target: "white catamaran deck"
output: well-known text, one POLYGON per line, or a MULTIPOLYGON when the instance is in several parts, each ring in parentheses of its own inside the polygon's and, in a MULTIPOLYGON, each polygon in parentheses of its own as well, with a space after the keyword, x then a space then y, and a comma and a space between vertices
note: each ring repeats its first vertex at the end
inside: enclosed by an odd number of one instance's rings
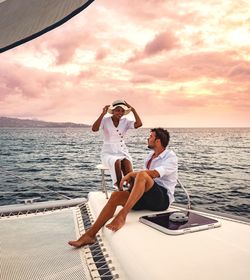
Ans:
MULTIPOLYGON (((139 211, 133 211, 128 215, 127 222, 123 228, 114 233, 106 228, 102 229, 102 237, 105 243, 107 243, 125 273, 127 279, 136 280, 140 279, 149 280, 155 279, 160 280, 170 279, 181 280, 194 279, 213 280, 218 279, 233 280, 237 279, 246 280, 250 278, 250 226, 245 223, 223 219, 219 219, 223 225, 218 228, 176 236, 167 235, 137 221, 140 216, 153 212, 139 211)), ((95 216, 99 213, 106 201, 103 194, 94 192, 89 194, 89 205, 95 216)))
POLYGON ((218 228, 182 235, 174 236, 164 234, 143 224, 138 221, 139 217, 152 212, 140 211, 133 211, 128 215, 127 222, 124 227, 115 233, 104 227, 101 231, 96 244, 79 249, 75 249, 67 245, 67 241, 75 238, 84 232, 84 227, 88 227, 98 214, 106 202, 105 195, 100 192, 91 192, 88 203, 66 209, 51 211, 43 213, 6 217, 2 217, 0 229, 1 239, 1 280, 30 279, 102 279, 155 280, 173 279, 178 280, 200 279, 207 280, 248 280, 250 275, 250 228, 249 224, 228 219, 219 219, 223 225, 218 228))

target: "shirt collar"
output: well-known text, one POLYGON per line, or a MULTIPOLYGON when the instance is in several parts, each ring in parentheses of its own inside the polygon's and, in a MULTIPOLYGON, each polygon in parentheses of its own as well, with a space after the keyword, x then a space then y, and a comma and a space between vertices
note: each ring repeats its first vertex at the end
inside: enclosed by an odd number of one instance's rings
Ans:
MULTIPOLYGON (((166 147, 165 149, 162 153, 158 155, 159 156, 154 159, 160 158, 164 158, 165 156, 169 151, 166 147)), ((149 159, 153 156, 154 152, 155 151, 151 151, 148 157, 149 159)))
POLYGON ((161 154, 160 153, 158 157, 162 158, 166 156, 165 155, 168 153, 168 149, 166 147, 165 149, 161 154))

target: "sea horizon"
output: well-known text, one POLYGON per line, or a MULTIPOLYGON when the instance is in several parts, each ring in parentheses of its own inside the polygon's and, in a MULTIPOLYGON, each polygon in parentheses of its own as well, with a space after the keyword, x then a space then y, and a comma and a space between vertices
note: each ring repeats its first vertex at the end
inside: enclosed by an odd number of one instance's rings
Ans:
MULTIPOLYGON (((23 202, 26 198, 39 197, 38 201, 45 201, 57 199, 67 196, 72 198, 87 197, 89 191, 100 189, 101 181, 100 171, 96 169, 96 165, 100 163, 100 155, 102 144, 102 132, 93 133, 88 127, 85 128, 0 128, 0 141, 1 145, 0 156, 1 175, 0 180, 0 205, 9 205, 23 202)), ((213 211, 244 216, 250 218, 249 202, 250 194, 250 158, 249 154, 250 140, 250 128, 170 128, 171 139, 169 148, 175 151, 179 160, 179 178, 190 193, 191 201, 194 206, 213 211)), ((135 171, 144 168, 144 159, 148 153, 146 142, 148 135, 148 128, 142 128, 135 130, 130 130, 125 141, 132 157, 135 171)), ((186 198, 180 189, 176 187, 176 203, 186 203, 186 198)), ((111 182, 109 174, 104 175, 110 190, 111 182)))

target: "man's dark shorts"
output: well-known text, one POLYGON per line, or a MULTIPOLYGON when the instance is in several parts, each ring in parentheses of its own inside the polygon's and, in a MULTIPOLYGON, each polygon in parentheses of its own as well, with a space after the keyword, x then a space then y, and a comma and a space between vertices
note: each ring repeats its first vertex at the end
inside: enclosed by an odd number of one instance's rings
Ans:
POLYGON ((169 206, 169 197, 166 189, 154 182, 154 184, 152 188, 148 191, 143 194, 143 195, 139 200, 134 206, 132 209, 135 210, 142 210, 161 211, 166 210, 169 206))

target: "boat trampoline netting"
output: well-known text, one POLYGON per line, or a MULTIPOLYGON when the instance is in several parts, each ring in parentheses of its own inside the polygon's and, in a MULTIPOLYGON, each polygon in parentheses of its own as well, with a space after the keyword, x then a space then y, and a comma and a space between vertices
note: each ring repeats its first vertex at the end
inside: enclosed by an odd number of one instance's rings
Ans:
POLYGON ((24 280, 28 279, 33 280, 37 279, 84 280, 88 280, 92 279, 87 266, 81 257, 80 251, 71 249, 67 244, 68 237, 75 235, 73 214, 72 209, 65 209, 41 214, 35 214, 21 215, 17 217, 1 218, 0 223, 1 248, 0 252, 1 274, 1 280, 24 280))
POLYGON ((0 230, 1 242, 0 246, 1 280, 33 279, 88 280, 94 279, 107 280, 119 279, 119 275, 103 243, 101 236, 97 234, 97 242, 89 246, 76 250, 68 246, 67 242, 69 238, 75 236, 75 229, 79 234, 83 234, 93 223, 93 218, 87 203, 82 203, 76 207, 57 210, 56 209, 39 212, 29 213, 31 211, 0 217, 0 230))
POLYGON ((36 0, 0 0, 0 52, 3 52, 22 44, 35 38, 59 26, 83 10, 95 0, 42 0, 44 1, 36 0))

